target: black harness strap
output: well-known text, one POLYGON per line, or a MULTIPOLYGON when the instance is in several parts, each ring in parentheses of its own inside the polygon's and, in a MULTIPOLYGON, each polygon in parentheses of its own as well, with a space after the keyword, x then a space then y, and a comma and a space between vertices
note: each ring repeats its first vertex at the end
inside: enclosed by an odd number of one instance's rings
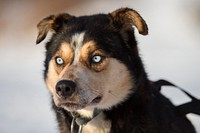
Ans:
POLYGON ((187 95, 187 96, 191 98, 191 102, 188 102, 184 104, 177 106, 176 105, 176 110, 179 114, 180 115, 185 115, 189 113, 193 113, 199 115, 200 115, 200 100, 196 98, 187 92, 183 89, 176 85, 168 81, 162 79, 154 82, 153 81, 153 85, 156 90, 160 91, 162 86, 170 86, 178 88, 180 90, 187 95))

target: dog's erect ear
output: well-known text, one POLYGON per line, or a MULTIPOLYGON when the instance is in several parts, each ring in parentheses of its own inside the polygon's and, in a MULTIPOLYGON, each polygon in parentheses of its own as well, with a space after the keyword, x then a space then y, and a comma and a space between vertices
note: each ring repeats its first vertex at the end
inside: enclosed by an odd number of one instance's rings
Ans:
POLYGON ((121 8, 117 10, 112 12, 112 13, 109 14, 111 15, 113 22, 113 24, 117 26, 117 28, 121 29, 125 28, 126 29, 128 28, 129 29, 133 27, 134 26, 138 29, 139 33, 143 35, 147 35, 148 33, 148 27, 145 21, 140 15, 138 12, 132 9, 128 8, 121 8))
POLYGON ((72 16, 68 14, 64 13, 62 14, 56 15, 52 15, 43 19, 38 23, 37 27, 39 31, 36 42, 36 44, 38 44, 45 39, 46 36, 49 31, 55 32, 61 27, 63 23, 68 21, 71 17, 72 19, 72 16))

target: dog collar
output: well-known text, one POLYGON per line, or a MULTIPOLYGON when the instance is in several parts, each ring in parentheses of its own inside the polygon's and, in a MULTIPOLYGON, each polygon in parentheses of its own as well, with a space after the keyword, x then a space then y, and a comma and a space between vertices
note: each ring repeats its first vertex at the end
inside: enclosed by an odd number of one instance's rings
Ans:
POLYGON ((78 133, 82 133, 82 129, 83 125, 85 125, 94 118, 102 112, 101 110, 95 109, 93 113, 93 114, 92 118, 88 117, 83 117, 76 112, 71 112, 71 114, 73 118, 71 124, 71 133, 75 133, 75 125, 76 123, 79 127, 78 133))

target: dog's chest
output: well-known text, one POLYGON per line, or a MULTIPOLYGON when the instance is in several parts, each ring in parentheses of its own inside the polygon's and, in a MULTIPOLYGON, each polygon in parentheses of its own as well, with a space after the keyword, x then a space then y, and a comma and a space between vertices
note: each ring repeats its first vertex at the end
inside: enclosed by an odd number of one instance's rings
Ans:
POLYGON ((100 114, 90 121, 90 122, 83 126, 83 132, 81 133, 109 133, 110 131, 111 126, 111 122, 109 120, 105 120, 105 117, 103 113, 100 114))

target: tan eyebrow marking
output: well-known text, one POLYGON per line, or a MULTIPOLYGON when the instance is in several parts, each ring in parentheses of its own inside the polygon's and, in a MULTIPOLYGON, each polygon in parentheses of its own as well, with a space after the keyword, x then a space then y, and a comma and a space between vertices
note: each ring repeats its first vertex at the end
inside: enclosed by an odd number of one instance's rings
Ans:
POLYGON ((63 42, 60 47, 58 51, 57 51, 52 59, 54 63, 54 67, 57 73, 60 73, 64 67, 72 62, 73 60, 74 53, 72 49, 68 43, 64 42, 63 42), (61 57, 62 58, 64 62, 63 66, 59 67, 57 65, 55 62, 55 58, 57 57, 61 57))

